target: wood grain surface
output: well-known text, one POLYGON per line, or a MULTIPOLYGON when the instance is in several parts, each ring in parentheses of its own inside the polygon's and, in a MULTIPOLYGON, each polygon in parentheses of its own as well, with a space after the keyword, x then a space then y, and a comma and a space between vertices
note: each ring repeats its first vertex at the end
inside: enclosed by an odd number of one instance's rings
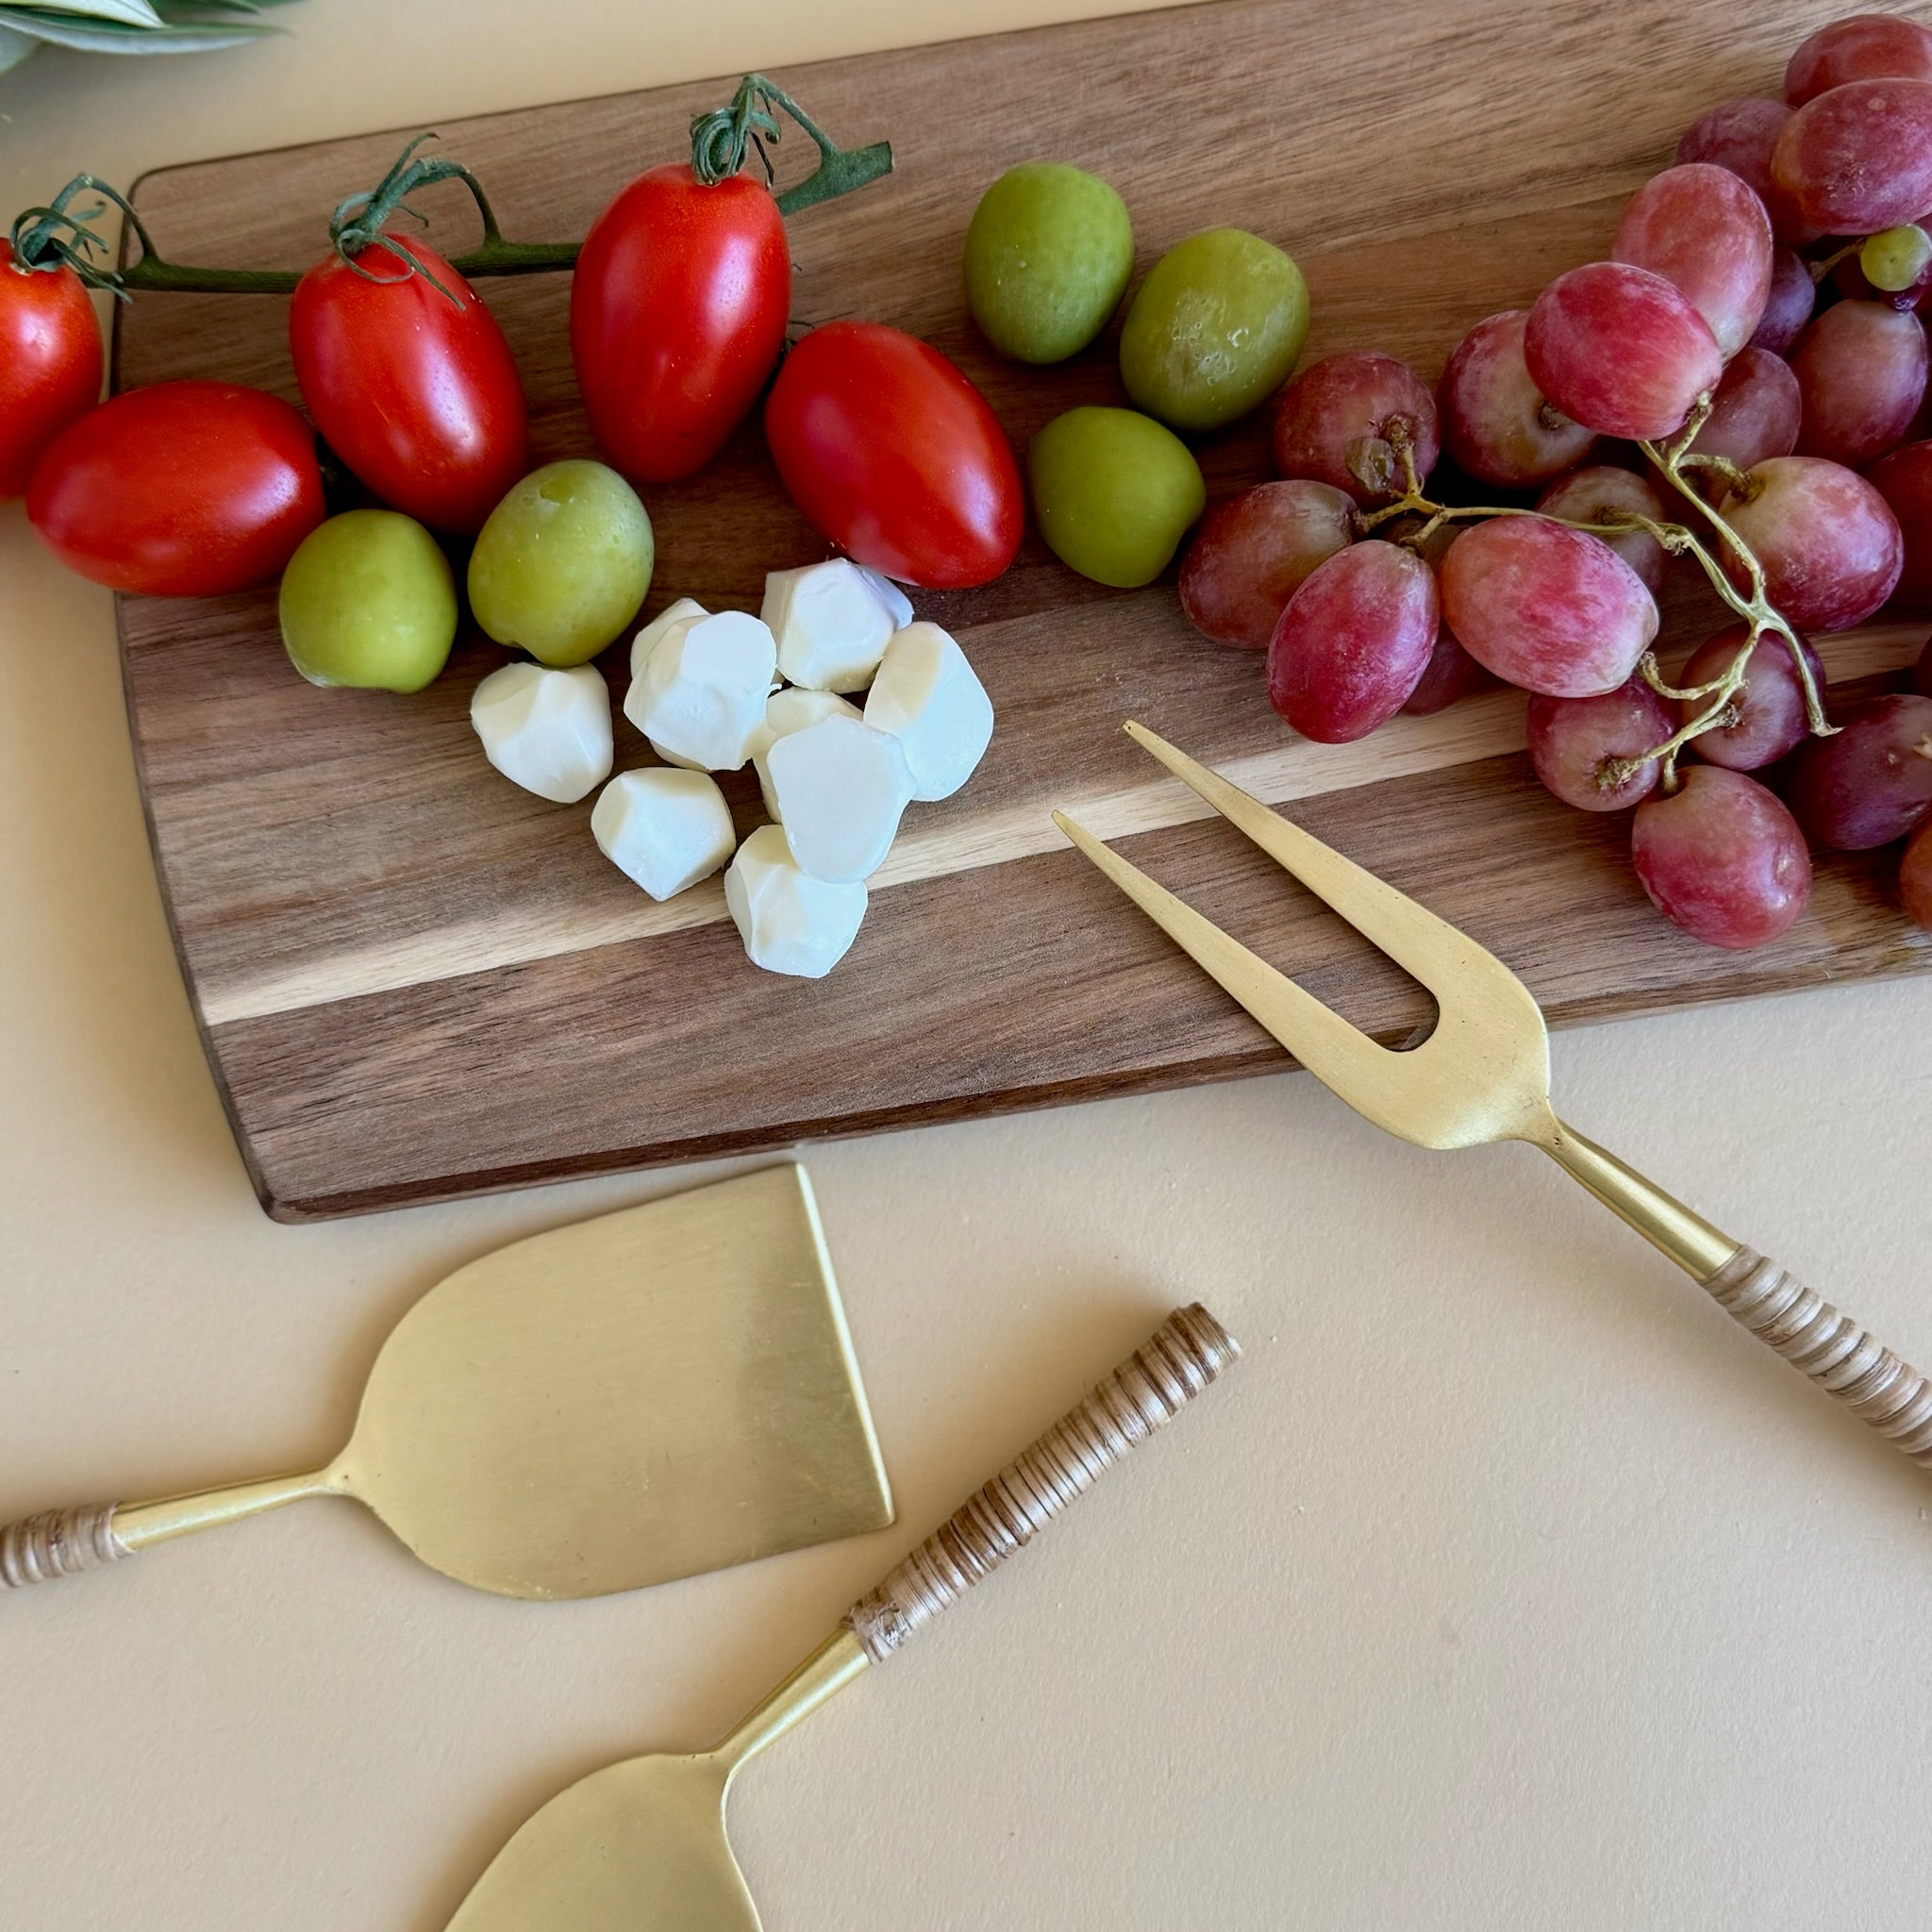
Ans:
MULTIPOLYGON (((1932 942, 1897 914, 1885 855, 1823 864, 1810 911, 1781 943, 1740 957, 1699 947, 1654 915, 1624 861, 1627 821, 1572 813, 1541 791, 1523 758, 1521 699, 1494 691, 1346 748, 1295 741, 1265 705, 1257 660, 1194 637, 1167 585, 1119 594, 1074 578, 1030 536, 1014 569, 986 590, 915 600, 962 639, 1000 715, 991 754, 965 793, 912 811, 853 953, 825 982, 784 981, 748 966, 715 882, 657 908, 598 855, 583 807, 548 807, 487 766, 466 719, 471 690, 503 655, 475 634, 419 697, 310 690, 279 651, 272 590, 205 601, 122 600, 128 710, 162 889, 209 1058, 263 1205, 286 1220, 332 1215, 676 1158, 1245 1074, 1282 1064, 1279 1051, 1057 838, 1046 812, 1063 805, 1381 1038, 1402 1038, 1426 1016, 1424 996, 1151 765, 1117 729, 1131 715, 1231 774, 1472 932, 1521 971, 1556 1023, 1927 968, 1932 942)), ((1468 325, 1606 247, 1621 203, 1704 107, 1735 92, 1775 92, 1785 53, 1834 6, 1642 0, 1624 7, 1220 0, 1215 4, 824 63, 774 75, 842 141, 892 140, 898 166, 887 182, 794 218, 795 327, 858 314, 928 336, 980 382, 1016 443, 1075 402, 1122 400, 1109 341, 1057 371, 1001 364, 974 337, 958 285, 963 231, 983 185, 1015 160, 1050 156, 1104 172, 1133 211, 1141 268, 1194 228, 1234 223, 1273 238, 1302 262, 1315 299, 1308 357, 1351 344, 1408 356, 1431 377, 1468 325)), ((447 125, 441 145, 481 175, 512 238, 579 235, 627 174, 682 152, 691 113, 728 97, 733 77, 447 125)), ((327 209, 381 175, 409 129, 150 175, 134 200, 175 259, 302 267, 323 251, 327 209)), ((826 554, 778 488, 753 420, 704 475, 646 492, 659 544, 648 616, 675 596, 756 608, 765 573, 826 554)), ((281 298, 146 295, 117 317, 116 386, 192 375, 255 383, 295 399, 281 298)), ((525 374, 536 462, 589 447, 567 356, 565 276, 486 284, 525 374)), ((1897 613, 1824 645, 1835 684, 1892 674, 1915 655, 1925 626, 1897 613)), ((1266 474, 1258 420, 1201 444, 1213 495, 1266 474)), ((1689 649, 1714 611, 1703 588, 1682 583, 1666 595, 1666 636, 1689 649)), ((453 252, 475 239, 460 190, 425 193, 431 240, 453 252)), ((762 815, 745 774, 728 785, 742 826, 762 815)), ((650 756, 620 717, 619 769, 650 756)))

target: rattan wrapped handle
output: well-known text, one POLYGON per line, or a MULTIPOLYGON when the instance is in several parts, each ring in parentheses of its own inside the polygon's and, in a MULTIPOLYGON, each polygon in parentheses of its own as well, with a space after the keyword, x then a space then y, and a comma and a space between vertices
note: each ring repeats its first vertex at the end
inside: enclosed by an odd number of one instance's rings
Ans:
POLYGON ((119 1504, 103 1504, 42 1512, 0 1527, 0 1588, 12 1589, 80 1573, 132 1555, 111 1526, 119 1504))
POLYGON ((1197 1304, 1174 1311, 1153 1336, 1078 1406, 990 1482, 847 1614, 844 1622, 876 1664, 1033 1538, 1130 1449, 1165 1424, 1240 1356, 1239 1345, 1204 1307, 1197 1304))
POLYGON ((1704 1285, 1735 1319, 1918 1464, 1932 1468, 1932 1383, 1862 1327, 1775 1263, 1747 1247, 1740 1247, 1704 1285))

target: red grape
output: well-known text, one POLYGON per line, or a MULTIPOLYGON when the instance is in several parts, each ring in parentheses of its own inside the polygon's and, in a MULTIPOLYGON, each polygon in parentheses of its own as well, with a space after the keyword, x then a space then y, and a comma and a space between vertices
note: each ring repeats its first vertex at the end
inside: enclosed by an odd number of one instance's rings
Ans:
POLYGON ((1745 950, 1777 938, 1797 920, 1808 901, 1811 880, 1810 858, 1797 824, 1775 795, 1750 776, 1714 765, 1686 768, 1675 793, 1652 797, 1638 808, 1632 825, 1632 858, 1646 893, 1664 915, 1695 938, 1728 950, 1745 950))
MULTIPOLYGON (((1787 642, 1779 636, 1766 632, 1752 649, 1744 684, 1730 701, 1738 715, 1734 724, 1707 730, 1692 741, 1698 755, 1713 764, 1742 772, 1759 769, 1782 758, 1804 741, 1809 728, 1803 687, 1787 642)), ((1714 633, 1689 659, 1674 682, 1686 689, 1717 680, 1733 662, 1748 637, 1748 625, 1740 622, 1714 633)), ((1684 699, 1679 704, 1679 724, 1689 724, 1708 708, 1709 699, 1684 699)), ((1815 651, 1801 639, 1800 643, 1818 691, 1823 694, 1825 679, 1815 651)))
POLYGON ((1429 716, 1446 708, 1474 688, 1486 676, 1483 669, 1467 652, 1446 625, 1440 625, 1428 662, 1415 687, 1401 708, 1406 714, 1429 716))
MULTIPOLYGON (((1854 472, 1820 458, 1790 456, 1770 458, 1745 473, 1745 493, 1728 497, 1722 508, 1725 520, 1754 553, 1763 569, 1770 601, 1789 623, 1807 631, 1834 631, 1854 625, 1877 610, 1894 588, 1903 562, 1903 544, 1898 524, 1876 489, 1854 472)), ((1725 550, 1719 552, 1740 590, 1748 590, 1747 575, 1725 550)))
MULTIPOLYGON (((1747 470, 1769 458, 1789 455, 1796 445, 1801 425, 1802 395, 1797 376, 1782 358, 1762 348, 1747 345, 1729 363, 1713 398, 1713 407, 1693 443, 1694 454, 1723 458, 1740 470, 1747 470)), ((1711 493, 1721 497, 1724 487, 1719 483, 1711 493)))
POLYGON ((1793 111, 1786 103, 1761 96, 1747 95, 1731 98, 1707 110, 1680 139, 1674 157, 1679 164, 1707 163, 1725 168, 1744 181, 1761 198, 1768 197, 1772 186, 1771 157, 1776 139, 1793 111))
POLYGON ((1738 175, 1724 167, 1702 162, 1678 165, 1654 176, 1630 199, 1620 221, 1612 248, 1613 259, 1660 274, 1685 295, 1708 325, 1722 357, 1728 358, 1750 339, 1762 316, 1770 290, 1774 245, 1770 220, 1760 197, 1738 175))
MULTIPOLYGON (((1540 495, 1535 508, 1548 516, 1574 523, 1594 523, 1605 510, 1620 517, 1633 514, 1657 522, 1670 521, 1670 508, 1645 476, 1612 464, 1586 466, 1553 483, 1540 495)), ((1600 539, 1627 562, 1654 595, 1661 586, 1667 558, 1660 542, 1644 531, 1602 535, 1600 539)))
POLYGON ((1916 315, 1875 303, 1845 301, 1825 309, 1807 327, 1790 359, 1802 393, 1803 408, 1797 449, 1860 470, 1902 441, 1917 414, 1926 389, 1927 348, 1924 331, 1916 315))
POLYGON ((1265 651, 1285 604, 1316 567, 1355 540, 1358 522, 1354 505, 1343 491, 1315 480, 1289 480, 1257 485, 1217 505, 1203 522, 1183 561, 1177 588, 1184 611, 1196 629, 1220 643, 1265 651))
POLYGON ((1303 736, 1323 742, 1347 742, 1366 736, 1398 711, 1426 669, 1438 633, 1440 611, 1435 574, 1414 552, 1391 542, 1373 539, 1343 549, 1319 566, 1288 602, 1271 641, 1267 663, 1270 700, 1275 709, 1303 736))
POLYGON ((1807 264, 1790 247, 1774 249, 1771 284, 1764 313, 1752 339, 1752 346, 1781 355, 1797 340, 1816 306, 1816 285, 1807 264))
POLYGON ((1316 479, 1349 492, 1358 504, 1368 508, 1400 495, 1406 487, 1403 468, 1387 432, 1397 422, 1407 426, 1418 477, 1426 479, 1439 456, 1437 409, 1431 392, 1410 367, 1393 357, 1373 352, 1344 351, 1324 357, 1295 376, 1282 391, 1274 422, 1273 445, 1275 467, 1283 477, 1316 479))
POLYGON ((1562 413, 1604 434, 1639 440, 1662 437, 1678 427, 1701 392, 1716 389, 1724 360, 1705 319, 1671 281, 1648 270, 1624 263, 1598 262, 1569 271, 1545 287, 1530 311, 1524 342, 1527 369, 1538 385, 1562 413))
POLYGON ((1832 88, 1801 107, 1777 139, 1773 157, 1774 184, 1778 191, 1789 195, 1802 216, 1826 233, 1863 235, 1912 222, 1932 207, 1932 79, 1861 79, 1832 88))
POLYGON ((1857 80, 1895 77, 1932 78, 1932 30, 1893 14, 1860 14, 1841 18, 1812 33, 1792 55, 1786 72, 1785 90, 1787 101, 1797 107, 1834 88, 1857 80))
POLYGON ((1809 739, 1794 756, 1785 786, 1786 796, 1800 824, 1813 843, 1839 850, 1865 850, 1887 844, 1912 832, 1932 811, 1932 697, 1896 693, 1870 701, 1839 721, 1841 727, 1834 737, 1809 739))
POLYGON ((1913 691, 1920 695, 1932 697, 1932 639, 1928 639, 1927 643, 1924 646, 1915 665, 1913 680, 1913 691))
POLYGON ((1932 601, 1932 441, 1908 443, 1890 452, 1872 466, 1866 479, 1880 491, 1901 526, 1904 547, 1904 567, 1896 589, 1902 596, 1919 602, 1932 601))
POLYGON ((1932 823, 1928 823, 1910 838, 1901 860, 1900 882, 1901 898, 1906 914, 1922 928, 1932 931, 1932 823))
POLYGON ((1614 690, 1627 680, 1657 632, 1658 613, 1651 594, 1635 572, 1599 539, 1536 516, 1495 518, 1466 530, 1449 549, 1441 567, 1443 615, 1462 645, 1485 667, 1524 689, 1555 696, 1585 696, 1614 690))
POLYGON ((1639 677, 1614 691, 1584 698, 1530 697, 1527 713, 1528 749, 1539 778, 1557 799, 1587 811, 1613 811, 1636 805, 1654 790, 1660 776, 1660 762, 1650 758, 1616 783, 1609 783, 1602 766, 1609 759, 1638 758, 1668 741, 1677 725, 1665 701, 1639 677))
POLYGON ((1444 366, 1437 393, 1443 446, 1460 470, 1476 480, 1502 487, 1520 487, 1541 482, 1583 460, 1596 441, 1596 433, 1571 421, 1547 401, 1528 373, 1523 349, 1528 311, 1507 310, 1485 319, 1469 331, 1444 366))

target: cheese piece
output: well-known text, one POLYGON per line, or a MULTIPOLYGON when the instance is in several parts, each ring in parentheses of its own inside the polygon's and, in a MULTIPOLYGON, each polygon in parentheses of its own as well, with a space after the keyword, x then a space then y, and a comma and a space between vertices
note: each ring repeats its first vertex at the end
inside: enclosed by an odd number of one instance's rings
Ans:
POLYGON ((645 663, 658 643, 675 626, 708 614, 696 600, 682 596, 670 605, 656 618, 640 629, 633 641, 630 655, 630 671, 633 678, 641 675, 645 663))
POLYGON ((884 861, 912 792, 912 775, 898 740, 856 719, 834 714, 775 740, 765 756, 775 809, 796 864, 814 877, 830 882, 850 883, 867 878, 884 861))
POLYGON ((813 979, 824 976, 849 950, 867 910, 868 895, 864 883, 831 883, 814 877, 798 868, 781 827, 768 824, 753 832, 740 848, 724 878, 726 905, 753 964, 774 973, 813 979))
POLYGON ((964 785, 987 750, 995 720, 990 697, 957 641, 937 625, 920 621, 898 632, 889 644, 863 710, 867 724, 899 738, 913 779, 913 799, 930 802, 950 796, 964 785))
POLYGON ((767 701, 765 720, 752 741, 750 760, 757 774, 767 810, 774 819, 781 817, 771 782, 767 758, 770 747, 776 740, 835 714, 858 720, 862 716, 858 708, 835 693, 786 687, 774 693, 767 701))
POLYGON ((809 689, 841 692, 861 690, 870 682, 894 627, 893 618, 880 595, 850 559, 837 558, 815 565, 768 575, 761 614, 776 639, 779 671, 791 683, 809 689))
POLYGON ((576 803, 609 774, 614 760, 610 695, 601 673, 592 664, 559 670, 518 661, 505 666, 482 679, 473 696, 470 718, 491 763, 513 782, 543 798, 561 804, 576 803))
POLYGON ((619 774, 601 792, 591 817, 591 830, 601 851, 650 897, 663 902, 718 870, 731 858, 737 839, 729 808, 716 781, 703 773, 657 766, 619 774))
POLYGON ((677 620, 663 632, 634 679, 624 704, 625 714, 668 762, 708 771, 735 771, 746 763, 752 738, 762 723, 775 662, 775 645, 769 628, 759 620, 739 611, 677 620))
POLYGON ((859 574, 886 609, 895 631, 906 627, 914 622, 913 608, 904 590, 895 582, 871 567, 859 565, 859 574))

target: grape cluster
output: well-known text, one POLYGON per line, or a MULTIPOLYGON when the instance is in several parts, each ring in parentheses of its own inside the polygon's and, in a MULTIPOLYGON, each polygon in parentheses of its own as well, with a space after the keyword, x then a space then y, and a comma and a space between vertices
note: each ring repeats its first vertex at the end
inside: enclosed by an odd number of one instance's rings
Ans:
POLYGON ((1270 701, 1297 732, 1323 742, 1356 741, 1401 711, 1433 712, 1489 677, 1524 690, 1533 767, 1553 795, 1586 811, 1631 810, 1631 860, 1652 902, 1686 932, 1723 948, 1755 947, 1788 930, 1808 902, 1812 850, 1866 850, 1905 840, 1900 895, 1911 919, 1932 928, 1932 642, 1911 690, 1826 716, 1824 669, 1810 639, 1861 624, 1895 594, 1932 601, 1932 429, 1924 310, 1932 309, 1932 30, 1895 16, 1862 15, 1824 26, 1791 57, 1782 101, 1743 96, 1710 109, 1624 208, 1607 258, 1562 273, 1528 307, 1478 321, 1450 357, 1434 391, 1400 358, 1358 350, 1329 355, 1298 374, 1278 399, 1272 448, 1279 477, 1215 507, 1183 562, 1179 594, 1194 626, 1221 643, 1265 651, 1270 701), (1657 662, 1658 591, 1671 562, 1699 569, 1736 620, 1706 639, 1670 682, 1657 662))

